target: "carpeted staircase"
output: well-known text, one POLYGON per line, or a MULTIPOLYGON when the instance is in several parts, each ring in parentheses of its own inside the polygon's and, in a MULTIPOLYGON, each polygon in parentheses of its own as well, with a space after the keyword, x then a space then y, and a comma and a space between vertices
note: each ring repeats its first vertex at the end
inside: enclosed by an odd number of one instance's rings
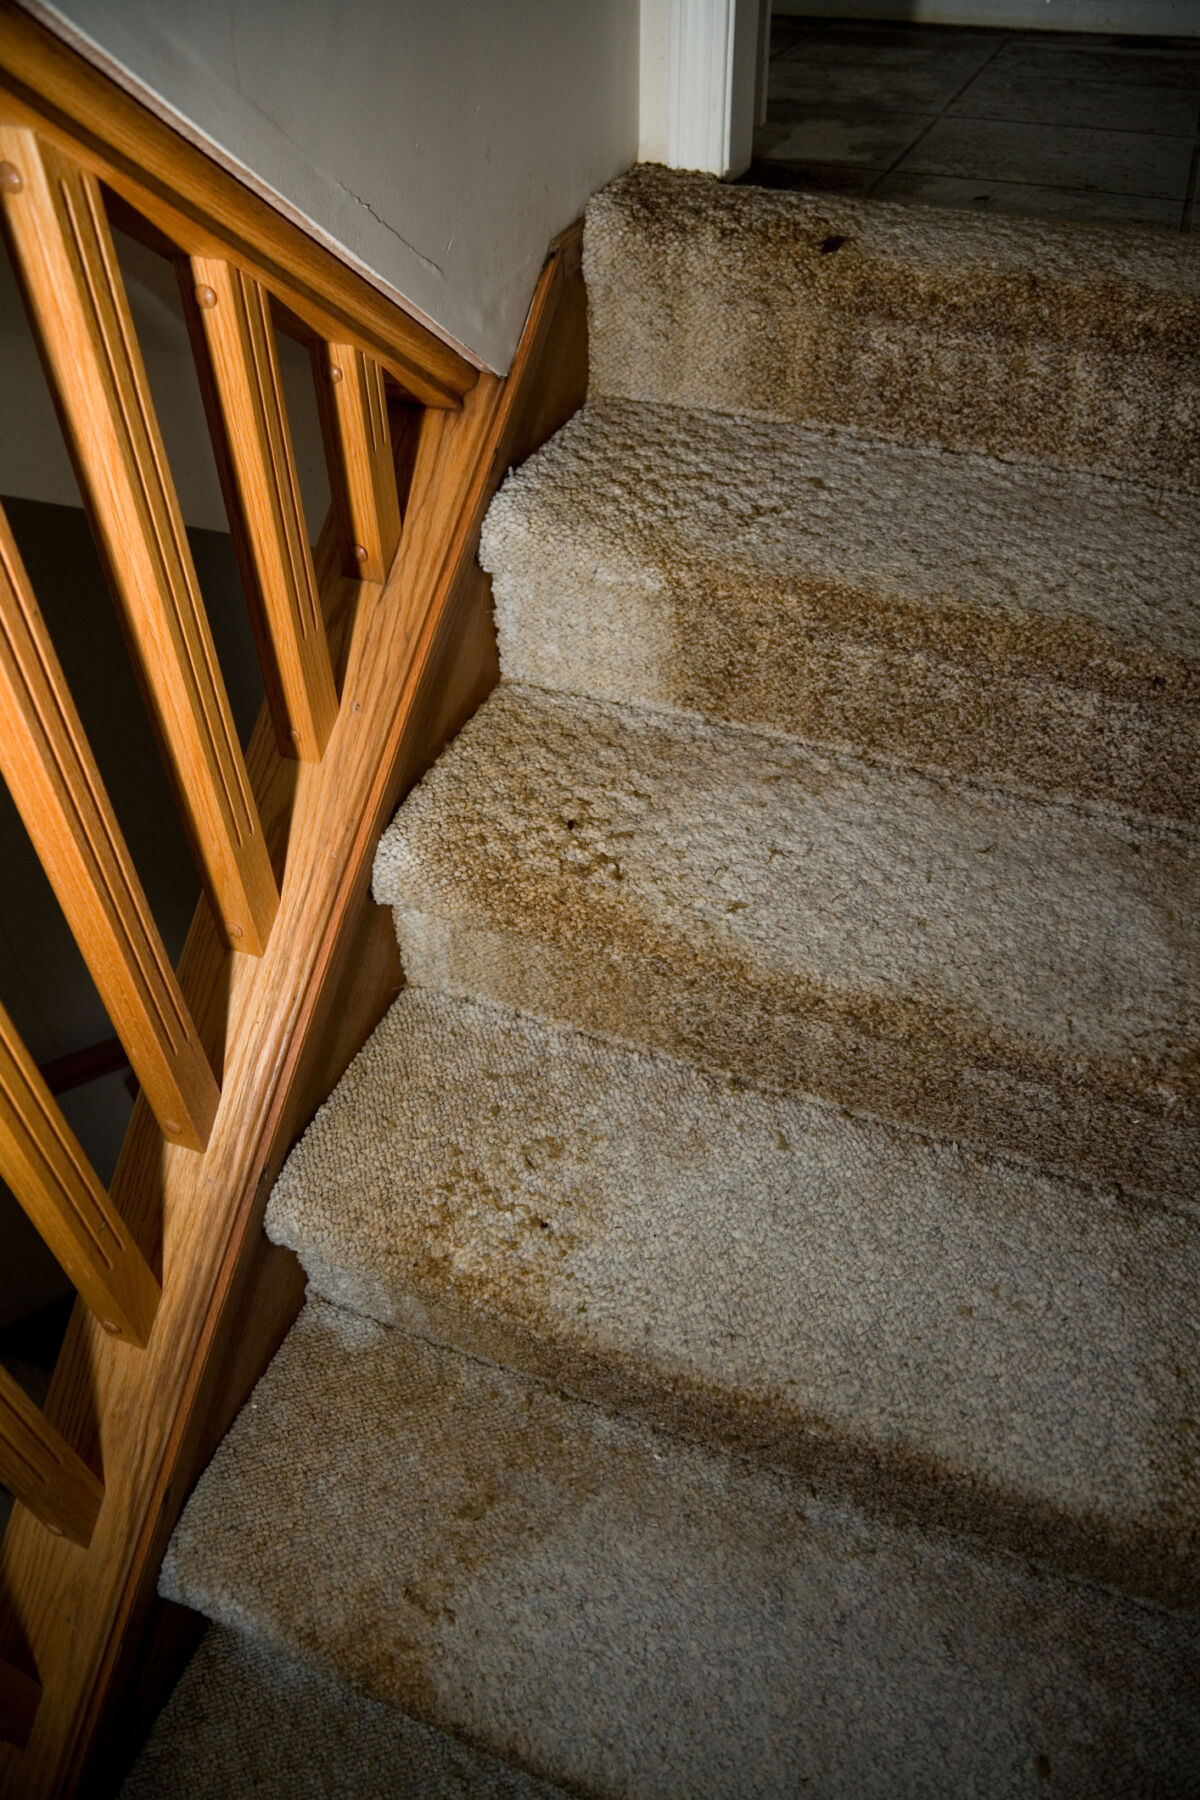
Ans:
POLYGON ((755 192, 643 166, 595 198, 586 223, 592 399, 493 503, 481 557, 493 576, 505 680, 391 825, 376 858, 376 896, 393 907, 409 985, 295 1151, 272 1197, 267 1229, 299 1253, 312 1282, 307 1307, 183 1514, 161 1587, 216 1621, 125 1789, 128 1800, 160 1795, 829 1797, 1178 1796, 1200 1794, 1200 1243, 1198 1233, 1197 835, 1200 498, 1200 260, 1190 239, 755 192))

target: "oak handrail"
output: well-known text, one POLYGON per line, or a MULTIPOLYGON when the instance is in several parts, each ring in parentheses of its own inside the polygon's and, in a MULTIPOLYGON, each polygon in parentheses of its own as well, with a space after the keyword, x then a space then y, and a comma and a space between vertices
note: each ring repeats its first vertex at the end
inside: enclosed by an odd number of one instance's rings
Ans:
POLYGON ((0 1795, 62 1800, 79 1783, 148 1604, 157 1563, 188 1483, 301 1302, 297 1269, 259 1233, 267 1192, 289 1146, 399 986, 394 935, 369 898, 370 855, 386 815, 498 677, 487 585, 473 558, 483 510, 505 467, 540 443, 583 398, 583 312, 576 247, 549 260, 508 382, 476 369, 14 8, 0 0, 0 211, 113 588, 208 882, 174 980, 182 1018, 209 1078, 212 1114, 194 1149, 152 1084, 153 1066, 113 996, 159 953, 117 938, 145 905, 11 538, 0 614, 14 621, 0 652, 0 736, 27 746, 1 766, 15 794, 27 779, 30 834, 59 895, 88 894, 68 916, 80 945, 97 935, 104 893, 119 890, 105 1002, 143 1085, 107 1196, 78 1156, 57 1107, 12 1028, 8 1112, 0 1122, 37 1176, 22 1174, 36 1220, 81 1290, 43 1409, 0 1377, 0 1474, 18 1498, 0 1552, 0 1744, 0 1795), (265 708, 243 759, 232 726, 111 240, 109 204, 153 247, 177 261, 226 493, 273 710, 265 708), (335 505, 314 553, 308 546, 272 332, 280 322, 310 343, 335 505), (550 326, 566 308, 566 351, 550 353, 550 326), (121 1263, 125 1312, 114 1310, 115 1265, 121 1263), (126 1261, 96 1252, 110 1233, 126 1261))

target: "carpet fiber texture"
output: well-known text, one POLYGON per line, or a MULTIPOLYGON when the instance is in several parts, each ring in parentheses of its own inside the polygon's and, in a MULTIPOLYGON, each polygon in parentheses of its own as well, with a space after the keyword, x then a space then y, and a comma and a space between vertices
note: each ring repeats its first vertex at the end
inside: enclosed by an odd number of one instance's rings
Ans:
POLYGON ((269 1203, 268 1234, 298 1251, 315 1289, 332 1301, 694 1436, 707 1437, 848 1492, 877 1511, 901 1510, 1173 1604, 1200 1602, 1200 1514, 1192 1425, 1200 1406, 1200 1237, 1193 1221, 800 1099, 771 1097, 699 1070, 508 1011, 411 989, 400 998, 291 1159, 269 1203))
POLYGON ((597 398, 506 484, 486 522, 481 558, 492 574, 504 671, 513 681, 702 714, 1011 788, 1194 826, 1200 815, 1200 618, 1196 605, 1200 498, 1071 471, 1023 467, 735 415, 597 398))
POLYGON ((393 906, 407 975, 415 984, 483 997, 643 1043, 784 1090, 804 1088, 840 1103, 1196 1204, 1200 1115, 1198 859, 1194 843, 868 765, 741 729, 506 685, 472 721, 400 813, 376 853, 375 897, 393 906))
POLYGON ((121 1800, 316 1800, 565 1800, 560 1790, 532 1779, 414 1721, 397 1708, 382 1704, 314 1669, 268 1648, 258 1639, 212 1625, 168 1703, 133 1773, 122 1787, 121 1800))
POLYGON ((449 1350, 312 1300, 216 1458, 177 1532, 163 1572, 163 1592, 297 1660, 327 1665, 349 1684, 581 1793, 729 1796, 813 1792, 847 1800, 1035 1792, 1084 1800, 1140 1791, 1173 1793, 1200 1761, 1193 1622, 1006 1560, 984 1561, 951 1540, 884 1525, 751 1464, 673 1439, 449 1350))
POLYGON ((1200 487, 1200 265, 1188 236, 1116 227, 1060 225, 833 197, 728 187, 699 176, 640 166, 596 197, 589 208, 585 244, 592 392, 611 397, 758 414, 816 425, 845 425, 896 440, 1143 478, 1157 486, 1200 487))
POLYGON ((378 848, 374 892, 392 908, 409 984, 291 1156, 268 1207, 269 1234, 297 1250, 311 1281, 304 1312, 184 1510, 163 1570, 162 1590, 217 1622, 135 1774, 126 1800, 217 1792, 526 1796, 558 1790, 599 1800, 1033 1800, 1194 1794, 1200 1765, 1200 1084, 1197 784, 1200 265, 1186 240, 762 192, 641 167, 595 198, 586 223, 592 394, 581 414, 501 489, 480 552, 495 579, 503 682, 404 805, 378 848))

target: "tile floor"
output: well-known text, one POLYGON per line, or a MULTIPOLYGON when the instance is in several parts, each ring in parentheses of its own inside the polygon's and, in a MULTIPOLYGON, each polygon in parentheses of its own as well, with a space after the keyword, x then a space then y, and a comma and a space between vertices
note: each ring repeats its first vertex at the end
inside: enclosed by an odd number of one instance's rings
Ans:
POLYGON ((754 163, 743 180, 766 186, 803 188, 979 210, 1129 223, 1173 230, 1200 231, 1196 192, 1200 147, 1200 40, 1007 31, 780 16, 773 19, 767 124, 756 133, 754 163))

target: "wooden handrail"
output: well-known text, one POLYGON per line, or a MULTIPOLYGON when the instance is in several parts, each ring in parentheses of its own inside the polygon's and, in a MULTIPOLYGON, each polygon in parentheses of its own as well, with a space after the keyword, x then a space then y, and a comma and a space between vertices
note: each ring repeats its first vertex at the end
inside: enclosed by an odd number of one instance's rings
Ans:
POLYGON ((85 1547, 91 1542, 104 1493, 102 1483, 63 1439, 11 1375, 0 1364, 0 1481, 51 1533, 85 1547))
POLYGON ((0 1558, 0 1795, 65 1800, 80 1782, 148 1606, 158 1561, 189 1483, 301 1303, 297 1265, 260 1237, 266 1194, 287 1150, 401 982, 390 922, 369 900, 370 857, 385 817, 499 675, 486 581, 473 560, 483 510, 505 468, 541 443, 583 398, 584 311, 575 240, 549 260, 510 379, 484 375, 22 14, 0 0, 0 216, 121 617, 206 884, 178 970, 171 971, 7 525, 0 514, 0 765, 143 1088, 106 1195, 6 1016, 0 1013, 0 1166, 81 1292, 42 1411, 0 1373, 0 1474, 17 1498, 0 1558), (113 247, 108 204, 147 242, 176 261, 270 700, 243 757, 225 694, 113 247), (335 505, 314 553, 309 550, 272 330, 281 323, 310 344, 335 505))
POLYGON ((26 1751, 0 1749, 0 1795, 45 1800, 72 1792, 100 1733, 107 1703, 128 1675, 123 1649, 137 1642, 165 1543, 191 1481, 272 1352, 302 1299, 303 1284, 289 1260, 264 1246, 259 1229, 271 1182, 294 1138, 396 990, 395 940, 388 921, 370 902, 369 873, 378 832, 398 800, 497 679, 488 585, 473 558, 483 511, 504 470, 536 448, 581 401, 586 377, 584 307, 577 255, 567 250, 550 259, 510 378, 481 378, 459 414, 427 411, 421 421, 400 549, 388 580, 366 606, 359 585, 341 577, 334 534, 325 532, 316 560, 324 611, 348 626, 342 705, 322 764, 302 769, 277 757, 269 722, 260 722, 247 757, 263 817, 289 844, 280 916, 263 959, 229 957, 205 910, 198 913, 179 971, 193 1006, 228 990, 222 1106, 205 1156, 164 1148, 139 1105, 110 1191, 114 1203, 131 1224, 151 1206, 163 1219, 163 1294, 153 1336, 142 1353, 118 1347, 77 1307, 47 1400, 47 1419, 74 1445, 104 1444, 107 1495, 87 1558, 54 1542, 18 1507, 0 1550, 0 1585, 23 1629, 24 1646, 0 1641, 0 1656, 24 1648, 45 1689, 26 1751))
POLYGON ((478 369, 422 322, 383 293, 41 26, 11 0, 0 0, 0 90, 6 94, 8 111, 57 141, 162 233, 178 253, 229 258, 268 289, 313 339, 352 342, 382 364, 390 376, 420 404, 456 407, 478 378, 478 369))
POLYGON ((147 1342, 159 1298, 159 1286, 138 1247, 112 1203, 4 1009, 0 1005, 0 1172, 62 1267, 108 1333, 141 1346, 147 1342))
POLYGON ((207 1140, 219 1099, 217 1085, 143 893, 4 514, 0 508, 0 768, 112 1020, 168 1139, 200 1149, 207 1140))
POLYGON ((218 917, 233 947, 261 955, 279 898, 217 661, 96 179, 30 131, 0 124, 0 199, 5 230, 93 521, 197 860, 218 917))
POLYGON ((226 262, 204 257, 179 263, 181 291, 250 611, 280 753, 309 761, 321 760, 337 710, 337 699, 285 406, 268 298, 263 287, 226 262))
POLYGON ((381 583, 391 565, 400 536, 401 520, 382 369, 351 344, 313 344, 312 356, 333 506, 339 533, 343 573, 381 583))

